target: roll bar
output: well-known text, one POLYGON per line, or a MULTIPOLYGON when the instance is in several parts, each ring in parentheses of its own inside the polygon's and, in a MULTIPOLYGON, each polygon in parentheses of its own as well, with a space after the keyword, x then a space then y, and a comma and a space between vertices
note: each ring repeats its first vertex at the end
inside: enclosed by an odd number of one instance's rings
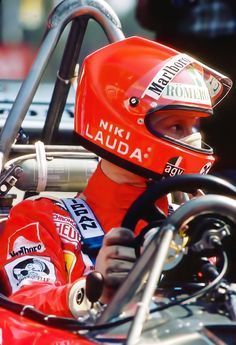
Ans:
POLYGON ((37 55, 27 77, 22 84, 12 108, 4 125, 0 134, 0 172, 7 160, 15 139, 35 94, 41 79, 62 33, 68 23, 72 22, 61 63, 45 123, 48 125, 44 127, 42 140, 46 140, 48 145, 52 137, 58 126, 62 112, 64 108, 69 90, 71 85, 69 81, 74 77, 75 66, 79 56, 81 46, 87 26, 88 21, 91 17, 102 27, 110 43, 124 39, 124 35, 122 31, 120 22, 113 10, 104 0, 65 0, 55 7, 49 17, 45 34, 37 55))

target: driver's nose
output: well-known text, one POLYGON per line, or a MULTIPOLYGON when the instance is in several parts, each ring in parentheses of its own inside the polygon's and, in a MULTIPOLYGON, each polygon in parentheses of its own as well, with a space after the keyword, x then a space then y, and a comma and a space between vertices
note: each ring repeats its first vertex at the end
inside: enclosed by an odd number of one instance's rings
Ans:
POLYGON ((197 124, 195 119, 189 119, 187 122, 187 119, 183 127, 183 137, 186 137, 195 133, 199 131, 198 127, 197 129, 197 124))

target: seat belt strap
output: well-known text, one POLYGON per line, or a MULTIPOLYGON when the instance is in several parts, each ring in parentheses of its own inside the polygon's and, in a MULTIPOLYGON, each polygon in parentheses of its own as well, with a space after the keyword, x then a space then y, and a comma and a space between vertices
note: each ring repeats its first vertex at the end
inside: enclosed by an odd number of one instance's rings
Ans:
POLYGON ((104 235, 104 232, 101 226, 94 213, 89 206, 83 199, 79 198, 62 198, 61 200, 64 205, 71 216, 75 222, 82 239, 82 251, 90 257, 93 263, 95 259, 98 252, 101 247, 104 235))

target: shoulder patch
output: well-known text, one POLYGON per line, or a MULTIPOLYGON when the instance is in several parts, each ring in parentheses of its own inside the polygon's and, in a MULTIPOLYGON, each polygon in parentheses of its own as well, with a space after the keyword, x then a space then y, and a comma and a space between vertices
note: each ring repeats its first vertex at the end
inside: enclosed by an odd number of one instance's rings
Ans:
POLYGON ((7 274, 13 293, 19 289, 19 287, 28 281, 49 282, 55 282, 56 278, 54 265, 50 261, 50 257, 32 256, 25 256, 16 259, 5 265, 5 270, 7 274))

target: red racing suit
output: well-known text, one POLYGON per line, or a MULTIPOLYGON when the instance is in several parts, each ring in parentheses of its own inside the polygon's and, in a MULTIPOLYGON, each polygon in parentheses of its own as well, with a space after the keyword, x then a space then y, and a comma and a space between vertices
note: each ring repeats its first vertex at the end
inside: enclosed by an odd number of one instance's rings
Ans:
MULTIPOLYGON (((74 283, 94 268, 91 262, 83 251, 83 243, 75 221, 67 210, 57 201, 45 197, 41 198, 24 200, 12 208, 4 230, 0 235, 0 261, 1 291, 15 301, 23 304, 32 305, 44 313, 70 317, 72 316, 69 306, 68 298, 69 292, 74 283)), ((83 193, 89 206, 106 234, 113 227, 119 227, 126 212, 135 199, 145 190, 129 185, 120 185, 112 181, 104 175, 99 164, 97 169, 90 179, 86 188, 83 193)), ((167 201, 164 197, 158 206, 167 213, 167 201)))

